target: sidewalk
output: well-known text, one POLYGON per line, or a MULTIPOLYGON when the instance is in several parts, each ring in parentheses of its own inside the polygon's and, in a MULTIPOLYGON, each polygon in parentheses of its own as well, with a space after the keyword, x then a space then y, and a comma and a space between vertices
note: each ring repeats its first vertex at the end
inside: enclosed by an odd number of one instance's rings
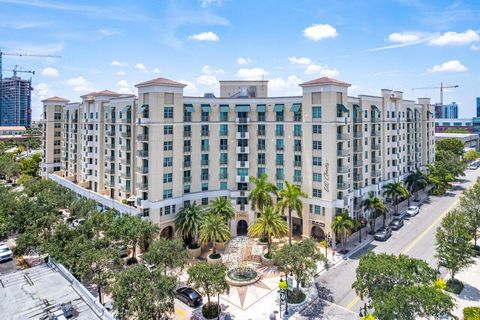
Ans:
MULTIPOLYGON (((480 307, 480 257, 474 257, 475 263, 466 269, 459 272, 455 278, 463 282, 464 288, 459 295, 450 294, 456 298, 456 307, 452 314, 462 319, 463 315, 463 308, 473 306, 480 307)), ((448 280, 448 276, 445 280, 448 280)))

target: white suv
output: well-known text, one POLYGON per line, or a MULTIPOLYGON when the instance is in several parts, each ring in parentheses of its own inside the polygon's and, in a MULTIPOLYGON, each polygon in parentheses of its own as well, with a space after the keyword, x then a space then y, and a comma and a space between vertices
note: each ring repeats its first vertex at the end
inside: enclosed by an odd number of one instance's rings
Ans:
POLYGON ((0 261, 7 261, 13 258, 13 253, 5 243, 1 243, 3 244, 0 244, 0 261))
POLYGON ((407 215, 411 217, 412 217, 418 214, 419 212, 419 207, 415 206, 409 206, 407 210, 407 215))

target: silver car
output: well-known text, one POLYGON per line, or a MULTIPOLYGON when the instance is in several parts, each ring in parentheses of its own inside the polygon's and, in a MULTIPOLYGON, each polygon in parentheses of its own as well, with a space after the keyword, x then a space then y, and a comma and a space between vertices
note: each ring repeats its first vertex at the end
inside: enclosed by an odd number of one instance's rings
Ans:
POLYGON ((13 257, 13 253, 6 244, 0 244, 0 261, 7 261, 12 259, 13 257))
POLYGON ((418 214, 419 212, 419 207, 415 206, 409 206, 407 210, 407 212, 406 212, 409 217, 412 217, 418 214))

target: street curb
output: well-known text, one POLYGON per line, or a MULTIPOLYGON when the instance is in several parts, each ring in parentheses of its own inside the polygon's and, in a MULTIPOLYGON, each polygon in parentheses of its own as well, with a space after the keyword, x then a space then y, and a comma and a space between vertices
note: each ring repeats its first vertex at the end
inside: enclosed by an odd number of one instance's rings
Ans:
POLYGON ((344 257, 343 260, 347 260, 349 257, 362 249, 366 246, 370 244, 374 239, 373 237, 369 237, 368 239, 363 241, 362 243, 357 246, 352 250, 347 253, 344 257))

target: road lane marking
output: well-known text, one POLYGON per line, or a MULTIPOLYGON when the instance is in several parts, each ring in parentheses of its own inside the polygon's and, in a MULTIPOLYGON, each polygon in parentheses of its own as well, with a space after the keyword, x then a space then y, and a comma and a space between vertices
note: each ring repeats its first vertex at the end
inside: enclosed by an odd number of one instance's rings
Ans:
MULTIPOLYGON (((413 240, 410 243, 410 244, 401 251, 400 254, 407 254, 413 247, 419 241, 441 220, 444 216, 456 206, 457 206, 460 200, 460 196, 456 201, 445 210, 432 224, 413 240)), ((357 295, 346 307, 349 311, 359 300, 360 302, 360 296, 357 295)))

